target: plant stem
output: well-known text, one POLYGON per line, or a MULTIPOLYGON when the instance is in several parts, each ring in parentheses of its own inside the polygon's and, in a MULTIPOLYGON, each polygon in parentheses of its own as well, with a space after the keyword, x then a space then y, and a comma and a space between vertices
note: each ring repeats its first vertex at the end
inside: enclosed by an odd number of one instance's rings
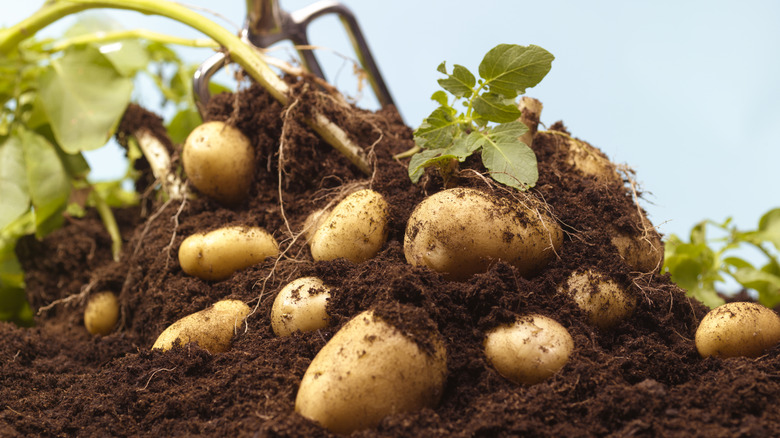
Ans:
POLYGON ((94 43, 102 44, 131 39, 140 39, 157 42, 163 44, 176 45, 200 48, 219 48, 219 44, 209 38, 189 39, 155 32, 144 29, 136 29, 134 30, 128 30, 105 32, 99 32, 61 40, 47 49, 47 52, 56 52, 63 51, 72 46, 76 45, 94 43))
POLYGON ((96 204, 96 208, 112 241, 112 252, 113 260, 119 262, 122 246, 122 240, 118 225, 112 210, 106 201, 98 192, 99 191, 93 189, 92 194, 96 204))
MULTIPOLYGON (((66 16, 89 9, 104 8, 131 10, 145 14, 165 16, 196 29, 211 38, 226 50, 232 60, 238 64, 259 84, 283 105, 287 106, 289 88, 262 59, 255 49, 227 30, 210 20, 178 4, 163 0, 51 0, 31 16, 9 28, 0 31, 0 54, 7 54, 17 47, 20 42, 32 36, 46 26, 66 16)), ((366 174, 370 174, 370 167, 361 148, 350 141, 346 133, 322 114, 315 110, 311 119, 306 120, 307 124, 332 146, 346 155, 348 159, 366 174)))

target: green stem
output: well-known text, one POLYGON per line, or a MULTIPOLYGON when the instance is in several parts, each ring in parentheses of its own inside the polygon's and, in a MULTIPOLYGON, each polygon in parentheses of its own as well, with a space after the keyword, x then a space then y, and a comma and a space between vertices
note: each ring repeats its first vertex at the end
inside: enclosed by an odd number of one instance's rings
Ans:
POLYGON ((118 225, 112 210, 104 198, 100 195, 96 189, 93 188, 92 195, 96 205, 96 208, 112 241, 112 254, 114 261, 119 261, 122 247, 122 240, 118 225))
POLYGON ((212 21, 178 4, 162 0, 53 0, 48 2, 31 16, 19 23, 0 32, 0 53, 6 54, 12 51, 21 41, 32 36, 46 26, 66 16, 90 9, 105 8, 131 10, 145 14, 165 16, 196 29, 208 36, 226 49, 232 60, 238 64, 256 81, 285 106, 288 100, 288 87, 255 52, 253 48, 246 44, 230 32, 212 21))
POLYGON ((209 38, 188 39, 170 35, 155 32, 144 29, 138 29, 134 30, 128 30, 105 32, 99 32, 75 37, 62 40, 51 46, 47 51, 50 52, 56 52, 63 51, 72 46, 94 43, 102 44, 132 39, 140 39, 157 42, 163 44, 202 48, 219 48, 219 44, 209 38))
MULTIPOLYGON (((211 38, 226 50, 232 60, 238 64, 259 84, 284 106, 288 104, 288 85, 278 77, 262 59, 255 49, 227 30, 210 20, 178 4, 163 0, 51 0, 31 16, 19 23, 0 32, 0 54, 6 54, 12 51, 21 41, 32 36, 46 26, 66 16, 90 9, 99 8, 108 8, 137 11, 144 14, 165 16, 198 30, 211 38)), ((306 120, 307 124, 327 142, 343 154, 365 174, 370 175, 371 169, 362 149, 350 141, 347 134, 324 115, 315 109, 310 119, 306 120)))

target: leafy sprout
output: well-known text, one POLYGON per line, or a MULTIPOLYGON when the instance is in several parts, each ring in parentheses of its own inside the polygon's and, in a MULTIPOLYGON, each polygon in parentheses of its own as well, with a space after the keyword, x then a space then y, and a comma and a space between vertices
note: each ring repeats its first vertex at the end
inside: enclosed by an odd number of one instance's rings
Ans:
POLYGON ((409 165, 409 175, 413 182, 418 182, 427 167, 438 167, 446 181, 451 173, 453 161, 462 162, 476 152, 481 152, 482 162, 497 182, 522 190, 534 186, 538 178, 536 156, 529 146, 518 139, 529 129, 519 119, 521 114, 516 101, 518 96, 539 83, 549 71, 554 57, 541 47, 500 44, 486 54, 479 66, 479 81, 467 68, 456 64, 450 74, 444 61, 436 69, 447 77, 437 81, 444 90, 436 91, 431 98, 440 105, 423 122, 415 132, 415 141, 421 151, 412 156, 409 165), (461 102, 466 110, 459 113, 455 108, 461 102))

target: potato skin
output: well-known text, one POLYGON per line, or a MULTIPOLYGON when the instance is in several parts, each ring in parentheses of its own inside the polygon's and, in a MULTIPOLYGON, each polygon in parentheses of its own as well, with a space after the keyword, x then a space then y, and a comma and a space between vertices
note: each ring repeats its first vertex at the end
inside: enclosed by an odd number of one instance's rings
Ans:
POLYGON ((565 365, 574 347, 573 340, 567 329, 553 319, 540 315, 527 315, 518 318, 513 324, 506 324, 489 331, 484 342, 485 354, 489 361, 501 375, 517 383, 532 385, 545 380, 553 375, 565 365))
POLYGON ((159 336, 151 349, 170 350, 178 341, 183 345, 192 342, 197 342, 199 346, 212 354, 224 352, 230 348, 230 342, 235 332, 241 329, 246 318, 251 311, 248 305, 238 300, 222 300, 205 309, 184 317, 175 322, 163 331, 159 336))
POLYGON ((94 335, 100 335, 104 336, 110 334, 113 330, 119 318, 119 303, 115 294, 109 291, 104 291, 90 296, 84 311, 84 323, 88 332, 94 335))
POLYGON ((241 131, 234 127, 218 121, 210 121, 202 124, 194 129, 186 139, 183 149, 182 158, 183 166, 188 178, 197 189, 209 197, 225 205, 231 206, 239 203, 245 199, 249 192, 254 174, 254 151, 249 140, 241 131))
POLYGON ((304 375, 296 398, 295 409, 299 414, 320 424, 332 432, 346 434, 356 430, 376 426, 385 416, 395 413, 413 411, 436 405, 442 393, 446 372, 446 353, 439 335, 432 335, 433 354, 425 353, 410 339, 375 315, 371 310, 359 314, 342 327, 314 358, 304 375))
POLYGON ((330 319, 326 311, 327 301, 330 297, 330 288, 324 285, 322 280, 316 277, 303 277, 290 282, 277 294, 271 310, 271 323, 274 333, 281 337, 288 336, 296 331, 307 332, 327 327, 330 319))
POLYGON ((492 263, 500 259, 516 267, 523 277, 532 276, 543 268, 556 254, 563 242, 563 233, 559 225, 540 208, 527 208, 518 203, 505 199, 500 199, 481 191, 468 188, 454 188, 437 193, 423 200, 415 209, 408 220, 404 241, 404 251, 407 262, 415 266, 426 266, 454 280, 464 280, 477 273, 485 272, 492 263))
POLYGON ((178 254, 180 265, 185 273, 207 280, 214 281, 223 280, 229 277, 235 272, 260 262, 269 257, 274 257, 278 255, 278 244, 274 238, 261 227, 232 226, 222 228, 206 233, 197 233, 188 237, 181 243, 178 254))
MULTIPOLYGON (((322 221, 313 234, 310 241, 310 248, 312 256, 315 261, 326 261, 344 257, 354 263, 360 263, 375 256, 384 244, 388 235, 389 206, 382 195, 372 190, 367 189, 357 191, 349 195, 333 208, 326 218, 322 221)), ((316 224, 318 219, 313 219, 316 224)))
POLYGON ((695 336, 695 343, 700 356, 736 357, 741 356, 754 358, 759 356, 780 342, 780 317, 773 311, 759 304, 746 302, 732 302, 720 306, 712 310, 702 319, 695 336))
POLYGON ((617 249, 619 254, 623 259, 628 267, 635 271, 642 272, 656 272, 661 268, 663 261, 664 251, 660 236, 655 230, 651 230, 647 236, 626 234, 617 232, 612 238, 611 242, 617 249))
POLYGON ((559 292, 569 295, 575 302, 588 316, 590 323, 601 329, 610 329, 631 315, 636 307, 636 300, 617 283, 604 274, 590 270, 580 270, 572 273, 563 285, 559 287, 559 292))

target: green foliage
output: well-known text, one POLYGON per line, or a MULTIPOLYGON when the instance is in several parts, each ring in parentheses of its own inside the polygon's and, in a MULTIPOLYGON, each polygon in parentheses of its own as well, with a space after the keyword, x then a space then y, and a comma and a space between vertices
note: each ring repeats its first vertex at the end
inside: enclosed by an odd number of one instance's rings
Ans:
POLYGON ((742 231, 732 224, 730 218, 721 224, 707 220, 696 225, 691 231, 689 242, 685 242, 675 235, 670 236, 665 246, 665 257, 663 272, 669 272, 673 280, 690 294, 712 308, 724 303, 723 299, 716 292, 715 283, 730 277, 746 289, 757 291, 760 304, 772 308, 780 304, 780 264, 777 259, 780 249, 780 207, 763 214, 756 230, 742 231), (767 260, 762 266, 758 267, 733 254, 738 250, 747 247, 756 248, 767 260), (707 236, 707 226, 726 234, 724 238, 712 239, 707 236))
POLYGON ((32 320, 31 310, 25 299, 23 273, 14 251, 18 239, 29 233, 41 238, 61 226, 65 215, 82 216, 86 207, 96 207, 112 240, 114 257, 118 257, 122 242, 111 209, 134 204, 138 198, 136 193, 122 188, 123 182, 135 178, 131 163, 141 155, 135 146, 128 150, 129 168, 127 174, 117 181, 94 183, 86 180, 90 170, 82 152, 103 147, 113 135, 131 99, 134 83, 139 75, 148 75, 158 86, 165 102, 179 112, 171 124, 177 140, 201 121, 193 106, 191 79, 194 67, 184 65, 175 52, 163 44, 139 39, 102 41, 101 36, 118 28, 115 23, 94 15, 83 18, 67 31, 63 40, 27 41, 0 59, 0 197, 0 320, 11 320, 27 326, 32 320), (71 198, 82 199, 82 204, 72 202, 71 198), (71 196, 82 191, 86 196, 71 196))
POLYGON ((446 180, 453 161, 462 162, 474 153, 480 151, 483 163, 497 182, 522 190, 534 186, 538 178, 536 157, 531 148, 518 139, 529 129, 517 119, 521 116, 516 100, 525 90, 538 84, 549 71, 554 56, 540 47, 502 44, 490 50, 479 65, 479 80, 466 68, 460 65, 454 65, 452 73, 448 73, 445 63, 440 64, 437 70, 447 76, 437 82, 445 91, 439 90, 430 97, 439 105, 414 133, 416 143, 422 150, 411 157, 409 165, 409 175, 413 182, 417 182, 427 167, 437 166, 446 180), (461 99, 466 110, 459 114, 455 107, 461 99), (448 91, 453 97, 453 102, 449 102, 448 91))

